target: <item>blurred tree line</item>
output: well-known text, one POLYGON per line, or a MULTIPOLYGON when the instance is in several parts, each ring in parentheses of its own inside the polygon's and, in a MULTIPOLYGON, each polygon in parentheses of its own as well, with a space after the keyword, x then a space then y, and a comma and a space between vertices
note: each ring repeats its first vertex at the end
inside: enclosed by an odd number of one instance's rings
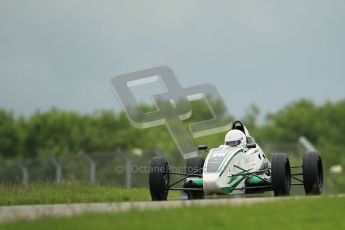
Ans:
MULTIPOLYGON (((176 146, 165 126, 161 126, 148 129, 138 129, 131 126, 124 112, 117 114, 111 111, 102 111, 89 114, 80 114, 75 112, 65 111, 54 108, 46 112, 38 112, 29 117, 16 117, 10 112, 3 109, 0 110, 0 157, 5 158, 12 158, 16 157, 27 158, 46 157, 52 155, 75 154, 80 152, 111 151, 118 147, 126 150, 134 148, 148 149, 156 147, 162 150, 174 150, 176 146)), ((302 135, 308 138, 323 154, 329 164, 345 164, 345 156, 342 151, 345 147, 344 137, 345 127, 345 100, 317 105, 311 101, 303 99, 292 103, 275 113, 269 114, 263 124, 258 125, 257 120, 260 110, 253 104, 242 119, 258 143, 268 142, 275 143, 297 142, 298 138, 302 135)), ((200 102, 193 102, 193 115, 187 122, 202 121, 211 117, 210 111, 200 102)), ((215 135, 195 139, 196 144, 208 144, 212 147, 222 144, 225 133, 220 133, 215 135)), ((153 109, 147 106, 143 106, 145 111, 153 109)))

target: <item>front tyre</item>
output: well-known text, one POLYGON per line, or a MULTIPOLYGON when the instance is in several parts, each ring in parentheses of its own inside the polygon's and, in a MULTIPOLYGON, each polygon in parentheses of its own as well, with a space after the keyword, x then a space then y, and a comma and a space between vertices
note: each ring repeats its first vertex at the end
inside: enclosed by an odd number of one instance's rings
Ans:
POLYGON ((150 165, 149 182, 150 193, 151 195, 152 201, 158 201, 167 200, 169 189, 169 167, 167 162, 164 157, 160 156, 158 156, 153 158, 150 165))
POLYGON ((272 158, 271 171, 272 184, 275 197, 276 196, 288 196, 290 192, 291 184, 291 172, 290 163, 287 155, 283 153, 276 153, 278 154, 274 154, 272 158))
POLYGON ((318 195, 322 193, 323 187, 323 167, 322 160, 320 154, 314 151, 310 151, 305 154, 303 160, 303 173, 304 189, 306 194, 309 195, 318 195))

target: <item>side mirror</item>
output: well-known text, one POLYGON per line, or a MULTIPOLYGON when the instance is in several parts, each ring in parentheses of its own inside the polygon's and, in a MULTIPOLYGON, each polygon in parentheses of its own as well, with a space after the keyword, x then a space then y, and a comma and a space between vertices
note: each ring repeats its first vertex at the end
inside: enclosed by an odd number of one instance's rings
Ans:
POLYGON ((196 148, 198 148, 198 150, 203 150, 207 151, 208 149, 208 145, 200 145, 196 148))
POLYGON ((248 149, 255 148, 256 148, 256 143, 250 143, 246 145, 248 149))

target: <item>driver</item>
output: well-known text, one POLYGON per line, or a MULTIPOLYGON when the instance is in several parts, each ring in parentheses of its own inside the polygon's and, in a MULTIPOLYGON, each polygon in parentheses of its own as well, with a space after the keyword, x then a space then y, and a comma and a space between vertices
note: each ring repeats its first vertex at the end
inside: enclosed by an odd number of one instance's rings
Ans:
POLYGON ((246 135, 241 131, 236 129, 232 129, 234 130, 231 130, 226 134, 224 143, 226 146, 235 147, 245 147, 247 143, 246 142, 246 135))

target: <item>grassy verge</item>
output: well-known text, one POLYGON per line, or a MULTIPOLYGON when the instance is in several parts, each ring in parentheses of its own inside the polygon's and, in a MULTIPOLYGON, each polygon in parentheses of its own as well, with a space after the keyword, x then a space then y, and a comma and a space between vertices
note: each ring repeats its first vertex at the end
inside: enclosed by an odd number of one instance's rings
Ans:
MULTIPOLYGON (((38 204, 74 203, 95 202, 109 202, 132 201, 146 201, 151 200, 148 189, 129 189, 108 187, 106 186, 93 185, 72 181, 74 182, 64 182, 60 184, 37 184, 25 186, 21 185, 0 185, 0 205, 38 204)), ((179 199, 179 194, 177 193, 169 193, 170 199, 179 199)))
POLYGON ((32 221, 24 221, 2 225, 0 225, 0 229, 15 230, 22 229, 31 230, 39 230, 52 229, 50 230, 81 229, 85 230, 104 229, 278 229, 282 230, 289 229, 345 229, 344 211, 345 209, 345 197, 308 197, 299 200, 293 199, 277 201, 269 203, 237 206, 220 206, 181 208, 169 209, 153 211, 133 211, 125 213, 89 214, 66 218, 48 218, 32 221))

